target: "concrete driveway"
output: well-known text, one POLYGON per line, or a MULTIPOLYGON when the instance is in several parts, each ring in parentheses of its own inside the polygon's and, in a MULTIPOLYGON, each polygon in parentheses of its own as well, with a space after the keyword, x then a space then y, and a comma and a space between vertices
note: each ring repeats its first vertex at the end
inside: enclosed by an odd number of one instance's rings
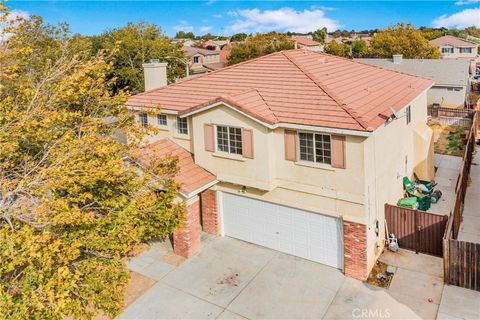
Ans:
MULTIPOLYGON (((202 252, 197 256, 183 262, 173 259, 171 249, 164 244, 158 245, 128 262, 130 269, 156 281, 155 283, 125 309, 119 319, 301 319, 353 319, 364 318, 417 319, 435 318, 437 309, 425 311, 425 304, 409 292, 413 290, 431 290, 431 286, 423 286, 419 282, 413 289, 401 280, 394 291, 375 288, 353 279, 345 278, 340 270, 227 237, 209 238, 203 242, 202 252)), ((432 278, 416 277, 413 282, 423 281, 432 282, 432 278)), ((435 293, 435 301, 441 298, 441 287, 439 296, 435 293)), ((393 278, 407 276, 399 274, 393 278)))

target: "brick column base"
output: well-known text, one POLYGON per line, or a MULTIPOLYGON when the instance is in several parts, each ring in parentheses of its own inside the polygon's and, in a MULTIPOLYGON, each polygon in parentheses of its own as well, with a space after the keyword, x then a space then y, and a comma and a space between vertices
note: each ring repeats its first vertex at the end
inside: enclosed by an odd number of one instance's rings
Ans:
POLYGON ((220 235, 220 224, 217 206, 217 192, 213 190, 209 189, 201 193, 201 203, 202 223, 203 231, 204 231, 210 234, 216 235, 220 235))
POLYGON ((367 263, 367 227, 366 225, 348 221, 343 221, 344 237, 344 253, 345 275, 362 281, 366 280, 368 276, 367 263))
POLYGON ((184 225, 178 229, 173 233, 173 242, 174 250, 175 254, 188 258, 200 252, 200 236, 201 238, 200 230, 199 217, 200 203, 201 202, 197 201, 192 204, 186 207, 186 215, 184 225))

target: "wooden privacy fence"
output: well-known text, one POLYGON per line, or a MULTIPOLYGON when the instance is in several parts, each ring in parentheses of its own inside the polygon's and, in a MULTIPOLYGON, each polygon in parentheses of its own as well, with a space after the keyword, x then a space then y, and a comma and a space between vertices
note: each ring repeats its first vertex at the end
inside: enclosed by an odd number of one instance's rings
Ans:
POLYGON ((437 121, 445 125, 450 125, 466 127, 471 127, 473 117, 476 111, 469 109, 458 109, 442 107, 438 108, 433 108, 432 106, 428 106, 427 110, 428 110, 427 114, 433 118, 431 119, 437 121))
POLYGON ((444 263, 444 279, 445 283, 462 287, 473 290, 480 291, 480 244, 457 240, 463 213, 463 206, 467 189, 468 181, 477 134, 477 130, 478 112, 472 118, 472 126, 470 130, 467 143, 464 154, 462 167, 456 183, 456 197, 454 206, 448 221, 443 239, 444 263))
POLYGON ((460 118, 464 118, 473 119, 474 113, 475 115, 475 110, 469 109, 460 109, 443 107, 435 108, 431 105, 427 107, 427 112, 428 116, 435 117, 441 117, 460 118))
POLYGON ((480 291, 480 243, 474 243, 452 239, 453 229, 453 216, 451 216, 448 222, 443 242, 444 250, 444 279, 445 283, 473 290, 480 291))
MULTIPOLYGON (((457 179, 455 190, 456 190, 456 196, 452 214, 453 218, 453 238, 456 240, 460 226, 462 219, 463 205, 465 198, 467 188, 468 184, 468 180, 472 162, 473 152, 475 148, 475 132, 476 130, 472 127, 470 130, 466 146, 465 147, 462 165, 459 175, 457 179)), ((475 118, 476 121, 476 115, 475 118)))
POLYGON ((397 237, 400 248, 402 248, 440 257, 443 255, 443 238, 448 219, 448 215, 442 215, 411 209, 385 204, 385 216, 389 234, 393 233, 397 237))

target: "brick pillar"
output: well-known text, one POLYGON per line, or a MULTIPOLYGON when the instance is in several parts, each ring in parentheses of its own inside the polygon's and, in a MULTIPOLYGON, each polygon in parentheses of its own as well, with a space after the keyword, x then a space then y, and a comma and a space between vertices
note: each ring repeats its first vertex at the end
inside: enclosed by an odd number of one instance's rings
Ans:
POLYGON ((188 258, 200 252, 200 236, 201 238, 199 219, 200 201, 197 201, 186 207, 186 213, 184 225, 178 229, 173 233, 173 240, 174 252, 178 255, 188 258))
POLYGON ((344 253, 345 275, 360 280, 366 280, 368 276, 367 263, 367 227, 366 225, 348 221, 343 221, 344 237, 344 253))
POLYGON ((217 206, 217 192, 213 190, 209 189, 201 193, 201 202, 202 222, 203 230, 210 234, 216 235, 220 235, 220 224, 217 206))

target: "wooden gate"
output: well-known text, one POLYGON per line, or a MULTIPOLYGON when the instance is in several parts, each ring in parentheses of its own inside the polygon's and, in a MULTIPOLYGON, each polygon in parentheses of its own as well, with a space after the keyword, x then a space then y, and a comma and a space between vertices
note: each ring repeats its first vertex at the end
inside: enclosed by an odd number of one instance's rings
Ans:
POLYGON ((443 257, 443 238, 448 219, 448 215, 442 215, 390 205, 386 203, 385 208, 385 217, 389 234, 393 233, 397 237, 400 248, 411 250, 431 255, 443 257))

